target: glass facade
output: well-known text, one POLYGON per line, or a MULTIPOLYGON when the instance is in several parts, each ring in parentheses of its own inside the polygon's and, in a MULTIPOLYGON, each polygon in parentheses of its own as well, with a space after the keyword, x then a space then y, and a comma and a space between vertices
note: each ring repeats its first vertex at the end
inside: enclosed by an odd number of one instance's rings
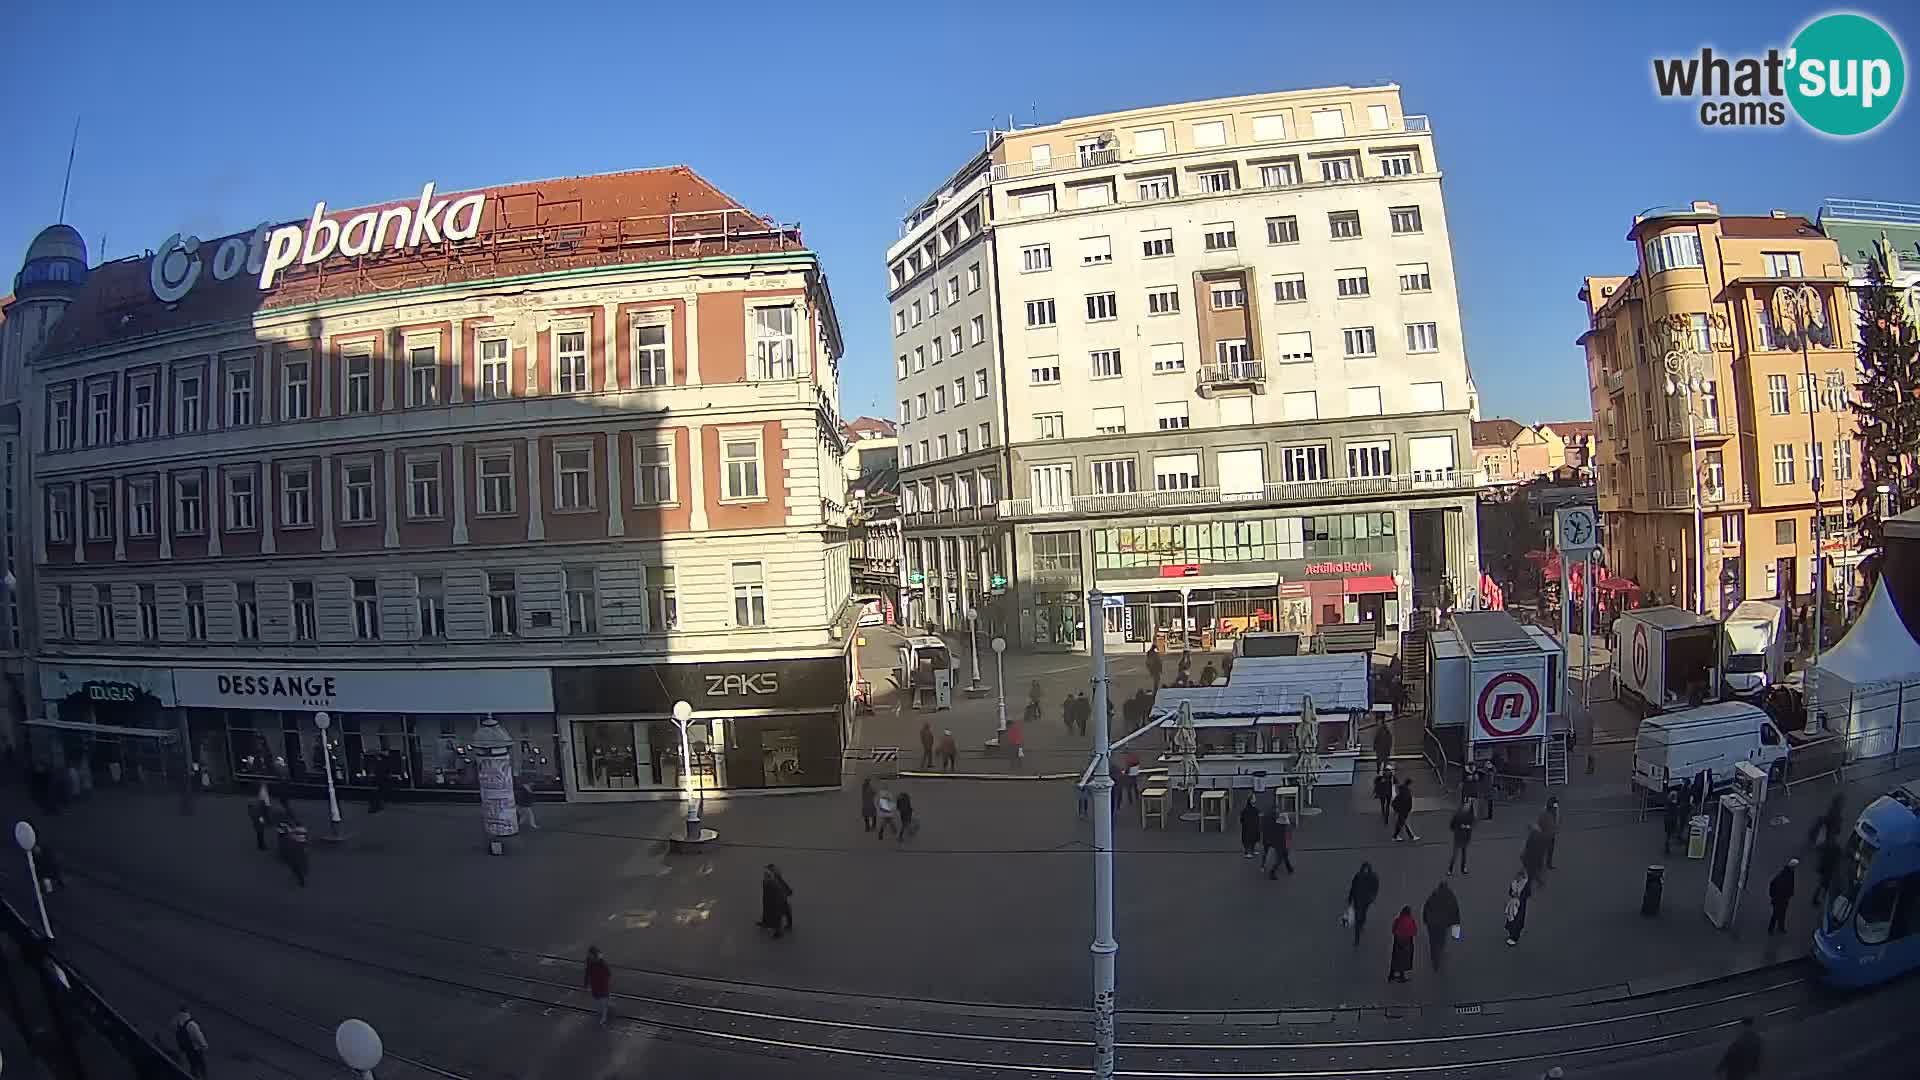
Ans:
MULTIPOLYGON (((1151 568, 1166 565, 1266 562, 1394 553, 1397 549, 1393 511, 1191 523, 1184 525, 1097 529, 1092 532, 1094 568, 1100 570, 1151 568)), ((1035 534, 1036 569, 1040 561, 1039 539, 1043 534, 1035 534)))
MULTIPOLYGON (((478 790, 478 778, 472 744, 483 714, 336 713, 327 736, 336 786, 372 788, 383 778, 392 790, 478 790)), ((200 761, 215 783, 230 781, 282 780, 294 783, 324 783, 321 734, 314 728, 310 712, 225 709, 188 709, 200 761)), ((497 721, 514 739, 514 774, 537 791, 560 791, 558 733, 553 716, 538 714, 494 714, 497 721)))
MULTIPOLYGON (((689 726, 688 743, 693 761, 694 786, 703 789, 836 786, 839 782, 841 740, 838 714, 795 714, 768 717, 696 718, 689 726)), ((681 784, 679 727, 670 720, 575 719, 569 721, 575 757, 573 782, 576 790, 609 792, 676 789, 681 784)))

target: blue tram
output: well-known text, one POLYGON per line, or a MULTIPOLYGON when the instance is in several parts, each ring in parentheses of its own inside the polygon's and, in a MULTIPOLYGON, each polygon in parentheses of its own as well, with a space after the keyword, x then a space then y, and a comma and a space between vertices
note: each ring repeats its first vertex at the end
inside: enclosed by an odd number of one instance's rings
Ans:
POLYGON ((1847 988, 1875 984, 1920 967, 1920 780, 1902 786, 1875 800, 1861 814, 1848 840, 1814 938, 1813 956, 1830 983, 1847 988))

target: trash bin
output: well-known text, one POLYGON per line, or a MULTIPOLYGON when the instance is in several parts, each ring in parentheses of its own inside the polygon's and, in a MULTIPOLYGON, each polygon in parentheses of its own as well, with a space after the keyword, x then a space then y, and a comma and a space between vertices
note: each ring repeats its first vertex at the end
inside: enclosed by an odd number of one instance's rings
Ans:
POLYGON ((1710 818, 1704 814, 1694 816, 1689 823, 1687 850, 1687 857, 1691 860, 1705 859, 1707 853, 1710 818))
POLYGON ((1659 915, 1663 894, 1664 866, 1655 864, 1647 867, 1641 907, 1641 915, 1650 917, 1659 915))

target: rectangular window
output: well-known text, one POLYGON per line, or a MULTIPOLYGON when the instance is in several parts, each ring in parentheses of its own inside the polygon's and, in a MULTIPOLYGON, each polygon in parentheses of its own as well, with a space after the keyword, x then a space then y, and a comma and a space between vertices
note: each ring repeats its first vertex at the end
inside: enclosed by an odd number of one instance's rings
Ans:
POLYGON ((1016 203, 1020 215, 1027 216, 1051 213, 1054 209, 1054 191, 1050 188, 1044 190, 1017 194, 1016 203))
POLYGON ((1406 349, 1408 353, 1418 353, 1433 352, 1438 350, 1437 324, 1432 322, 1405 324, 1406 349))
POLYGON ((766 601, 763 564, 759 562, 740 562, 732 564, 731 571, 734 605, 734 625, 742 627, 758 627, 767 625, 766 601))
POLYGON ((667 443, 636 443, 634 450, 635 470, 635 499, 639 505, 666 505, 674 502, 672 448, 667 443))
POLYGON ((99 483, 87 486, 88 508, 88 540, 107 541, 114 538, 115 514, 111 484, 99 483))
POLYGON ((281 473, 281 507, 282 525, 291 528, 310 527, 313 522, 313 472, 311 466, 283 466, 281 473))
POLYGON ((1154 458, 1154 482, 1156 491, 1191 490, 1201 486, 1200 460, 1198 454, 1178 454, 1154 458))
POLYGON ((1117 318, 1117 303, 1116 294, 1112 292, 1089 294, 1085 297, 1086 312, 1088 321, 1105 321, 1117 318))
POLYGON ((1276 302, 1284 303, 1305 301, 1307 297, 1307 287, 1303 274, 1290 274, 1276 278, 1273 283, 1274 298, 1276 302))
POLYGON ((1369 296, 1369 284, 1367 272, 1364 268, 1336 270, 1337 296, 1341 298, 1352 298, 1369 296))
POLYGON ((1192 127, 1193 146, 1201 148, 1223 146, 1228 142, 1225 121, 1214 120, 1194 123, 1192 127))
POLYGON ((984 342, 984 316, 976 315, 970 319, 968 331, 970 345, 978 345, 984 342))
POLYGON ((1245 374, 1250 361, 1250 352, 1248 342, 1244 339, 1224 339, 1216 342, 1216 363, 1227 370, 1230 375, 1238 377, 1245 374))
POLYGON ((429 407, 439 404, 439 388, 440 374, 436 346, 412 347, 408 351, 408 386, 410 407, 429 407))
POLYGON ((584 330, 558 332, 554 334, 554 349, 557 392, 564 394, 586 393, 591 389, 587 345, 587 336, 584 330))
POLYGON ((1185 371, 1184 350, 1182 342, 1153 344, 1150 348, 1150 358, 1154 374, 1185 371))
POLYGON ((483 401, 504 399, 510 396, 510 345, 507 339, 490 339, 479 341, 478 398, 483 401))
POLYGON ((980 290, 982 282, 981 264, 976 263, 969 266, 966 273, 967 287, 968 294, 980 290))
POLYGON ((584 511, 593 509, 595 502, 592 481, 593 454, 589 448, 558 449, 555 453, 555 478, 556 508, 561 511, 584 511))
POLYGON ((1243 309, 1246 305, 1246 291, 1243 283, 1232 283, 1228 284, 1215 284, 1210 287, 1210 297, 1213 310, 1218 311, 1243 309))
POLYGON ((363 352, 346 356, 345 412, 349 414, 365 414, 372 412, 372 354, 363 352))
POLYGON ((970 452, 969 432, 964 428, 960 428, 955 433, 955 452, 960 455, 964 455, 970 452))
POLYGON ((517 587, 515 573, 509 572, 491 572, 487 574, 489 625, 491 635, 495 637, 508 637, 517 636, 518 627, 517 612, 517 587))
POLYGON ((926 366, 926 346, 915 346, 913 353, 913 372, 918 373, 924 371, 926 366))
POLYGON ((985 368, 976 370, 974 374, 974 397, 983 399, 988 396, 988 374, 985 368))
POLYGON ((1080 536, 1077 532, 1032 533, 1033 557, 1033 568, 1040 571, 1077 573, 1081 568, 1080 536))
POLYGON ((127 483, 128 500, 127 515, 127 532, 130 537, 151 537, 155 531, 155 490, 154 481, 150 479, 130 479, 127 483))
POLYGON ((1797 543, 1796 534, 1796 523, 1794 519, 1783 517, 1775 520, 1775 543, 1779 546, 1792 546, 1797 543))
POLYGON ((931 343, 932 355, 932 362, 937 365, 945 360, 945 338, 936 334, 931 343))
POLYGON ((352 580, 352 591, 356 639, 365 641, 378 640, 380 636, 380 610, 377 583, 376 579, 358 578, 352 580))
POLYGON ((1095 350, 1090 353, 1090 365, 1091 377, 1097 379, 1116 378, 1122 376, 1122 365, 1120 349, 1106 349, 1104 350, 1095 350))
POLYGON ((1047 244, 1025 246, 1021 250, 1023 272, 1037 272, 1050 270, 1052 266, 1051 247, 1047 244))
POLYGON ((1297 217, 1290 215, 1266 218, 1266 223, 1268 243, 1274 245, 1299 243, 1299 233, 1297 217))
POLYGON ((1431 278, 1428 263, 1400 264, 1397 268, 1401 293, 1427 292, 1431 290, 1431 278))
POLYGON ((479 513, 486 515, 501 515, 514 513, 516 506, 513 460, 510 454, 498 453, 477 456, 477 470, 479 513))
POLYGON ((1715 450, 1706 453, 1702 473, 1702 487, 1716 502, 1724 492, 1724 457, 1722 451, 1715 450))
POLYGON ((1124 406, 1107 406, 1092 409, 1092 427, 1096 434, 1105 435, 1125 434, 1126 428, 1124 406))
POLYGON ((438 456, 408 459, 406 463, 409 515, 412 519, 421 520, 438 519, 443 515, 441 461, 438 456))
POLYGON ((227 410, 226 423, 228 427, 242 427, 252 425, 255 421, 253 373, 250 368, 236 367, 227 371, 227 410))
POLYGON ((1358 172, 1356 160, 1350 156, 1343 155, 1332 157, 1320 158, 1319 163, 1322 181, 1327 183, 1346 182, 1355 180, 1358 172))
POLYGON ((1792 444, 1774 444, 1773 450, 1774 483, 1781 485, 1789 485, 1795 483, 1795 463, 1792 444))
POLYGON ((1791 252, 1765 252, 1763 256, 1766 268, 1766 275, 1770 277, 1785 277, 1798 278, 1803 276, 1801 254, 1791 252))
POLYGON ((158 639, 158 607, 155 587, 150 585, 140 585, 138 591, 139 636, 141 640, 151 641, 158 639))
POLYGON ((1218 193, 1231 192, 1236 187, 1234 171, 1229 168, 1196 171, 1193 175, 1196 191, 1203 193, 1218 193))
POLYGON ((677 594, 674 568, 662 566, 647 566, 645 571, 646 610, 647 628, 649 632, 660 633, 676 629, 678 625, 677 594))
POLYGON ((1340 239, 1358 238, 1362 236, 1359 214, 1353 211, 1335 211, 1328 214, 1331 239, 1340 239))
POLYGON ((185 586, 185 611, 188 639, 196 641, 205 641, 207 637, 205 596, 203 586, 197 584, 185 586))
POLYGON ((283 386, 282 420, 305 420, 311 416, 311 363, 306 360, 287 359, 282 364, 283 386))
POLYGON ((112 438, 113 403, 111 389, 103 386, 93 389, 89 396, 89 413, 88 446, 102 446, 110 442, 112 438))
POLYGON ((1050 385, 1057 384, 1061 377, 1060 368, 1057 357, 1041 357, 1035 359, 1036 366, 1029 368, 1032 385, 1050 385))
POLYGON ((67 391, 50 397, 49 411, 48 442, 49 450, 67 450, 73 446, 73 402, 67 391))
POLYGON ((1039 300, 1027 301, 1025 305, 1026 322, 1027 328, 1037 328, 1055 325, 1057 320, 1055 303, 1052 298, 1039 300))
POLYGON ((1109 205, 1114 201, 1112 184, 1109 180, 1095 183, 1075 185, 1071 186, 1076 208, 1094 208, 1109 205))
POLYGON ((1853 467, 1851 457, 1851 444, 1846 438, 1835 439, 1833 446, 1834 468, 1834 480, 1851 480, 1853 476, 1853 467))
POLYGON ((1137 184, 1138 200, 1144 202, 1168 200, 1175 196, 1175 181, 1171 175, 1160 175, 1140 179, 1137 184))
POLYGON ((956 303, 960 300, 961 292, 959 276, 955 275, 948 278, 946 289, 947 300, 949 304, 956 303))
POLYGON ((1411 383, 1409 387, 1413 412, 1434 412, 1443 411, 1445 407, 1444 384, 1437 381, 1411 383))
POLYGON ((311 581, 293 581, 291 585, 291 615, 293 638, 297 641, 310 642, 317 639, 317 627, 314 585, 311 581))
POLYGON ((1310 331, 1290 331, 1279 334, 1275 355, 1277 362, 1282 364, 1301 363, 1311 363, 1313 359, 1313 350, 1310 331))
POLYGON ((251 530, 257 527, 257 511, 255 485, 255 475, 250 467, 226 471, 226 531, 240 531, 251 530))
POLYGON ((992 429, 990 423, 982 422, 977 426, 977 435, 978 445, 982 450, 991 447, 993 443, 992 436, 992 429))
POLYGON ((963 377, 954 379, 952 383, 952 397, 955 407, 968 401, 967 380, 963 377))
POLYGON ((1392 476, 1392 440, 1382 440, 1362 443, 1352 443, 1347 446, 1348 476, 1360 478, 1382 478, 1392 476))
POLYGON ((907 329, 906 313, 898 310, 895 314, 895 336, 904 335, 907 329))
POLYGON ((951 354, 957 355, 964 350, 962 330, 956 326, 949 331, 948 338, 948 350, 951 354))
POLYGON ((1807 466, 1807 472, 1811 481, 1816 484, 1822 483, 1826 479, 1824 466, 1825 450, 1824 444, 1816 442, 1803 445, 1807 466))
MULTIPOLYGON (((152 380, 135 383, 131 386, 130 437, 134 439, 152 438, 155 432, 155 388, 152 380)), ((297 415, 289 414, 288 419, 305 419, 304 412, 297 415)), ((304 374, 305 364, 300 366, 304 374)))
POLYGON ((416 577, 417 605, 419 634, 423 638, 436 639, 445 637, 445 600, 443 579, 437 575, 421 575, 416 577))
POLYGON ((96 618, 99 629, 99 635, 102 640, 115 640, 117 636, 117 628, 115 622, 115 609, 109 592, 103 588, 96 604, 96 618))
POLYGON ((1173 286, 1151 288, 1147 294, 1147 308, 1149 316, 1179 313, 1180 308, 1178 287, 1173 286))
POLYGON ((1769 410, 1771 415, 1788 415, 1790 411, 1790 394, 1788 377, 1783 374, 1768 375, 1769 410))
POLYGON ((640 387, 664 387, 672 385, 669 337, 669 327, 661 323, 636 324, 632 329, 634 380, 640 387))
POLYGON ((1207 251, 1230 250, 1236 248, 1236 235, 1234 223, 1228 222, 1203 225, 1203 246, 1207 251))
POLYGON ((1375 333, 1373 327, 1354 327, 1343 329, 1344 355, 1349 358, 1368 357, 1376 355, 1375 333))
POLYGON ((70 542, 73 534, 72 527, 73 506, 71 489, 64 486, 48 487, 47 496, 48 510, 47 537, 48 543, 61 544, 70 542))
POLYGON ((929 290, 927 297, 927 310, 929 318, 936 315, 941 311, 940 291, 937 286, 929 290))
POLYGON ((1723 545, 1736 546, 1744 543, 1744 516, 1737 514, 1725 514, 1720 519, 1720 528, 1721 538, 1723 545))
POLYGON ((1418 171, 1416 159, 1411 153, 1384 154, 1378 158, 1381 176, 1398 177, 1415 175, 1418 171))
POLYGON ((1092 492, 1097 495, 1123 494, 1138 491, 1135 459, 1129 458, 1091 461, 1092 492))
POLYGON ((374 472, 371 463, 348 463, 343 468, 343 484, 346 494, 343 521, 350 524, 363 524, 372 522, 375 516, 374 501, 374 472))
POLYGON ((1298 164, 1292 161, 1260 165, 1261 186, 1268 188, 1290 187, 1300 184, 1300 178, 1298 164))
POLYGON ((911 318, 912 326, 917 327, 923 322, 922 306, 920 300, 913 300, 910 306, 911 318))
POLYGON ((1281 448, 1282 481, 1292 483, 1318 481, 1330 478, 1329 451, 1327 445, 1288 446, 1281 448))
POLYGON ((1361 386, 1348 388, 1348 414, 1354 416, 1379 415, 1383 413, 1383 404, 1380 386, 1361 386))
POLYGON ((1286 420, 1310 420, 1317 419, 1317 393, 1311 390, 1286 392, 1282 397, 1282 418, 1286 420))
POLYGON ((1164 154, 1167 150, 1165 131, 1160 128, 1137 129, 1133 133, 1134 156, 1138 157, 1164 154))
POLYGON ((928 395, 924 392, 916 395, 914 400, 915 404, 915 420, 925 420, 928 415, 928 395))
POLYGON ((1061 439, 1066 437, 1065 430, 1064 413, 1047 413, 1033 415, 1035 438, 1041 440, 1061 439))
POLYGON ((1796 378, 1799 388, 1799 399, 1802 412, 1819 412, 1821 407, 1820 395, 1816 393, 1820 376, 1803 373, 1796 378))
POLYGON ((934 387, 933 394, 933 410, 935 414, 943 413, 947 406, 947 395, 946 388, 944 384, 934 387))
POLYGON ((574 567, 564 569, 567 633, 572 636, 585 636, 597 633, 597 602, 595 584, 595 570, 590 567, 574 567))
POLYGON ((174 493, 175 533, 183 535, 199 535, 204 529, 203 483, 198 473, 174 477, 174 493))
POLYGON ((1423 232, 1420 208, 1417 206, 1391 207, 1389 212, 1391 232, 1396 235, 1416 234, 1423 232))
POLYGON ((756 500, 762 498, 761 469, 761 441, 757 438, 745 438, 723 437, 723 456, 725 468, 725 497, 730 500, 756 500))
POLYGON ((201 380, 196 376, 185 376, 179 380, 177 390, 178 395, 175 422, 175 434, 189 434, 198 432, 201 428, 201 407, 202 401, 201 380))
POLYGON ((1183 430, 1189 427, 1189 410, 1187 401, 1174 401, 1155 404, 1156 429, 1161 430, 1183 430))
POLYGON ((1142 239, 1143 258, 1153 258, 1172 256, 1175 251, 1172 229, 1143 230, 1142 239))
POLYGON ((49 630, 50 635, 63 639, 72 640, 76 638, 74 612, 74 601, 71 585, 58 585, 57 590, 56 603, 58 611, 58 631, 49 630))

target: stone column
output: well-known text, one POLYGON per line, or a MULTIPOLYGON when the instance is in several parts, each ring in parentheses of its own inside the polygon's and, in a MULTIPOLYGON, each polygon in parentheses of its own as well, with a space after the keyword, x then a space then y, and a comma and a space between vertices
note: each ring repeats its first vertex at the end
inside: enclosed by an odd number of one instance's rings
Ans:
POLYGON ((384 529, 383 546, 387 548, 395 548, 399 546, 396 472, 396 461, 397 451, 391 447, 382 452, 384 464, 384 529))
POLYGON ((449 495, 452 509, 452 542, 457 545, 469 543, 469 536, 465 498, 464 463, 467 448, 464 443, 457 443, 452 447, 451 458, 450 487, 449 495))
POLYGON ((320 544, 322 552, 330 552, 336 550, 334 502, 334 486, 332 460, 331 456, 322 456, 319 460, 315 485, 319 488, 319 509, 321 524, 321 537, 320 544))
POLYGON ((276 554, 274 527, 274 498, 272 493, 273 461, 269 459, 261 463, 256 483, 257 520, 261 531, 260 551, 264 555, 276 554))
POLYGON ((123 476, 116 474, 112 480, 112 493, 115 523, 114 556, 115 561, 126 561, 126 535, 129 522, 126 510, 126 486, 123 476))
POLYGON ((625 536, 623 508, 626 496, 623 486, 621 462, 623 446, 629 444, 629 438, 625 433, 616 430, 607 432, 607 453, 608 501, 607 536, 612 537, 625 536))
POLYGON ((527 537, 529 541, 545 540, 544 519, 544 502, 541 490, 541 480, 544 464, 540 458, 538 437, 525 438, 524 448, 528 481, 528 516, 527 537))

